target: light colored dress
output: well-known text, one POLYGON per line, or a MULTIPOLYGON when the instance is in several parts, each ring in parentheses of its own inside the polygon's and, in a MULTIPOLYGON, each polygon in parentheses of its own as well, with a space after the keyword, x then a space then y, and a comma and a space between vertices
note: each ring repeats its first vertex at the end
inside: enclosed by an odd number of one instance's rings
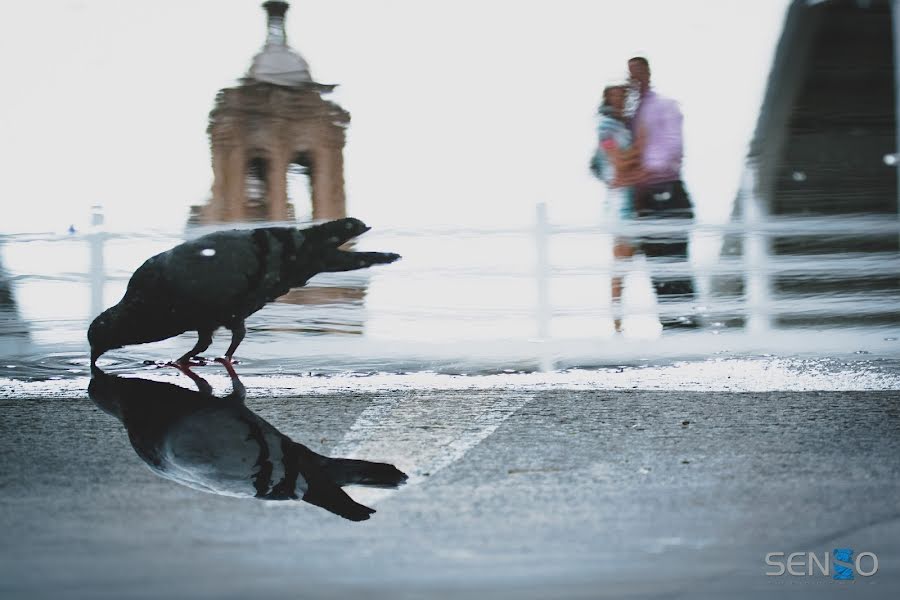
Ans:
POLYGON ((605 218, 612 223, 635 218, 633 189, 629 187, 611 187, 616 177, 615 169, 603 148, 603 144, 614 143, 621 151, 630 148, 632 141, 632 133, 624 122, 614 117, 602 108, 598 124, 598 146, 591 163, 591 169, 597 177, 607 184, 607 200, 604 212, 605 218))

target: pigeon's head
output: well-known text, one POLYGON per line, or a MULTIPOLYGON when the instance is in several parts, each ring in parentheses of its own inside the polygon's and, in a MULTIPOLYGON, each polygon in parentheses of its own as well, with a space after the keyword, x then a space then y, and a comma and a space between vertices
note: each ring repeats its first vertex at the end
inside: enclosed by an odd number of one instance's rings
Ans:
POLYGON ((88 389, 89 397, 103 410, 109 414, 121 418, 121 410, 119 405, 117 389, 116 385, 119 379, 115 376, 106 374, 100 369, 96 365, 92 365, 91 372, 91 378, 88 389))
POLYGON ((112 307, 99 315, 91 324, 88 331, 88 339, 91 349, 91 366, 95 365, 98 358, 104 353, 109 350, 119 348, 125 345, 126 341, 120 339, 120 330, 116 326, 116 315, 117 307, 112 307))
POLYGON ((337 247, 362 234, 370 229, 367 225, 360 220, 355 218, 342 218, 315 226, 302 231, 315 245, 337 247))
POLYGON ((360 220, 355 218, 350 217, 340 220, 341 225, 345 232, 348 238, 356 237, 370 230, 370 227, 360 220))

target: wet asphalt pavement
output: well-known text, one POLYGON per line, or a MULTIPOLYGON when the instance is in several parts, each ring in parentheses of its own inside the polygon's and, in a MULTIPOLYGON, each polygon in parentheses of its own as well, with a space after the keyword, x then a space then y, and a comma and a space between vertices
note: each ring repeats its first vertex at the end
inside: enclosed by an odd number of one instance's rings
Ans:
POLYGON ((351 523, 305 503, 242 500, 201 493, 157 477, 137 458, 119 422, 86 399, 0 399, 3 463, 0 523, 4 536, 0 574, 0 595, 5 598, 259 598, 395 598, 806 597, 896 597, 900 587, 900 391, 743 393, 658 391, 406 390, 249 399, 248 406, 293 439, 323 453, 394 462, 412 477, 400 491, 347 489, 353 497, 378 509, 369 522, 351 523), (823 575, 767 577, 766 552, 825 552, 844 547, 876 553, 880 570, 871 577, 839 582, 823 575))

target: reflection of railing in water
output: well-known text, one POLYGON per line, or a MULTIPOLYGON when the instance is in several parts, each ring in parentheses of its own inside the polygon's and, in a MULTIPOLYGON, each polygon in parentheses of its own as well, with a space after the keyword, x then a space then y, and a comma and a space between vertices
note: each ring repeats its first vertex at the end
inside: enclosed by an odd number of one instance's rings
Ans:
MULTIPOLYGON (((470 297, 463 304, 450 294, 435 301, 401 298, 405 302, 384 302, 373 309, 366 306, 365 319, 391 319, 387 334, 434 340, 428 333, 433 323, 458 323, 460 327, 445 329, 461 338, 482 325, 510 338, 567 339, 566 327, 551 327, 557 318, 567 326, 612 319, 608 304, 597 297, 608 278, 638 269, 647 275, 692 276, 697 280, 695 300, 666 301, 652 307, 652 318, 678 316, 702 307, 698 314, 713 330, 739 324, 751 333, 779 326, 778 315, 799 315, 826 328, 835 325, 827 320, 837 314, 871 318, 875 324, 896 323, 900 256, 897 252, 846 252, 839 254, 770 254, 767 240, 779 237, 829 239, 860 235, 896 237, 900 228, 895 219, 874 215, 763 218, 717 225, 694 223, 689 226, 693 244, 691 259, 654 259, 614 262, 604 249, 614 236, 633 238, 685 233, 684 224, 665 220, 629 223, 614 227, 600 224, 589 226, 551 225, 545 209, 538 211, 538 228, 377 227, 367 236, 380 247, 417 245, 404 260, 377 273, 384 287, 399 286, 418 294, 406 279, 422 280, 424 288, 437 281, 452 282, 470 297), (719 256, 720 241, 730 236, 743 240, 743 254, 719 256), (511 281, 516 292, 499 291, 493 296, 478 286, 497 288, 497 281, 511 281), (587 292, 580 296, 554 295, 572 284, 587 292), (740 282, 729 290, 708 283, 721 278, 740 282), (748 240, 759 240, 757 253, 747 252, 748 240), (844 287, 842 280, 852 277, 863 283, 844 287), (796 288, 788 294, 780 286, 789 280, 796 288), (392 328, 396 326, 413 328, 409 333, 392 328), (570 252, 561 258, 560 247, 570 252), (825 290, 822 283, 835 282, 825 290)), ((26 283, 36 278, 90 286, 90 315, 83 316, 86 321, 104 307, 104 288, 112 283, 121 288, 131 275, 112 256, 126 246, 145 257, 182 239, 181 235, 142 232, 138 234, 106 232, 98 225, 92 232, 70 236, 13 235, 5 238, 10 246, 29 241, 87 243, 89 267, 80 273, 72 266, 55 269, 36 277, 24 267, 13 273, 13 283, 26 283)), ((340 321, 348 315, 330 304, 369 303, 361 297, 335 288, 319 298, 328 319, 340 321)), ((273 316, 262 328, 278 332, 284 313, 269 312, 273 316)), ((319 333, 346 332, 334 323, 319 333)), ((597 331, 584 329, 576 334, 591 338, 597 331)), ((287 327, 294 331, 306 331, 301 327, 287 327)))
MULTIPOLYGON (((765 332, 775 326, 778 315, 800 314, 809 319, 825 319, 839 315, 858 317, 886 316, 896 324, 900 318, 900 254, 896 251, 821 253, 812 248, 810 253, 773 254, 772 240, 787 237, 802 245, 804 239, 835 240, 864 236, 870 239, 898 237, 900 224, 894 215, 863 214, 832 216, 771 217, 762 213, 757 202, 742 203, 742 220, 722 224, 692 223, 690 229, 692 260, 650 259, 642 267, 652 277, 663 275, 702 278, 733 278, 741 282, 730 291, 712 292, 709 280, 699 286, 696 300, 661 303, 657 309, 658 317, 683 315, 699 307, 703 321, 738 319, 750 333, 765 332), (810 285, 830 280, 833 284, 827 293, 779 292, 775 283, 790 278, 795 284, 810 285), (841 278, 867 279, 888 284, 861 290, 841 288, 841 278), (728 237, 740 240, 743 251, 738 255, 719 255, 723 241, 728 237), (708 257, 695 256, 697 240, 706 236, 708 257)), ((550 309, 547 289, 553 276, 620 276, 633 269, 633 261, 625 259, 600 268, 554 266, 547 262, 548 247, 555 234, 592 234, 631 239, 647 236, 664 239, 667 234, 685 236, 685 223, 667 219, 636 221, 589 227, 550 226, 545 205, 537 207, 536 244, 538 251, 538 330, 540 339, 546 339, 550 320, 554 315, 575 314, 579 311, 562 311, 550 309)))

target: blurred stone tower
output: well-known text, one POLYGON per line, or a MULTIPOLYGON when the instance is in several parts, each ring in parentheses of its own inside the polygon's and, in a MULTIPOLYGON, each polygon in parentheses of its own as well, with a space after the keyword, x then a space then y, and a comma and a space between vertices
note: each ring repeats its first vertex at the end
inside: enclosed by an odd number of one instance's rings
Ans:
POLYGON ((856 217, 879 218, 895 224, 900 216, 900 81, 900 3, 896 0, 831 0, 827 2, 791 0, 768 78, 767 88, 747 158, 744 181, 738 194, 733 217, 753 230, 775 219, 832 218, 843 227, 839 235, 808 231, 802 235, 783 227, 778 235, 765 236, 750 234, 726 237, 723 254, 728 257, 742 257, 746 264, 742 273, 719 277, 714 286, 721 298, 744 296, 752 304, 763 307, 758 316, 722 318, 734 325, 760 323, 761 331, 773 327, 896 324, 900 318, 897 303, 871 301, 878 298, 896 298, 900 292, 900 280, 892 266, 900 246, 895 229, 876 231, 853 224, 856 217), (774 261, 790 257, 799 265, 832 264, 830 272, 799 273, 783 266, 779 274, 774 261), (812 311, 816 299, 844 297, 844 309, 812 311), (865 269, 840 268, 837 261, 854 257, 871 259, 865 269), (776 302, 795 301, 794 307, 776 311, 776 302), (887 269, 875 267, 881 260, 887 269))
POLYGON ((208 132, 210 139, 214 179, 211 198, 206 205, 193 207, 189 223, 200 224, 234 221, 282 221, 295 219, 293 200, 311 201, 311 215, 314 220, 346 217, 342 153, 350 115, 335 103, 324 99, 323 95, 332 91, 335 86, 316 83, 312 78, 307 62, 286 43, 285 16, 289 6, 287 2, 271 0, 262 5, 266 12, 268 33, 264 47, 254 58, 247 74, 238 86, 221 90, 210 114, 208 132), (289 181, 298 179, 308 191, 302 199, 289 197, 289 181))

